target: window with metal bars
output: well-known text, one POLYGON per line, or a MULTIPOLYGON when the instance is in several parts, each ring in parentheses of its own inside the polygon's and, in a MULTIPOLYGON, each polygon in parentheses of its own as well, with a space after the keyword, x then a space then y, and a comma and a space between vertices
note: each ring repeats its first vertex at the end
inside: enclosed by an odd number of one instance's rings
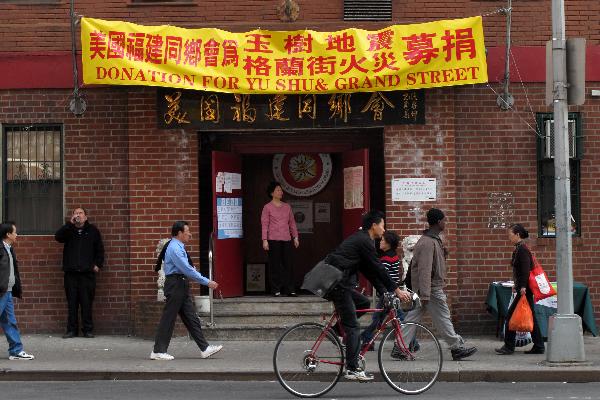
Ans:
MULTIPOLYGON (((553 113, 539 113, 536 117, 538 137, 537 142, 537 150, 538 200, 538 233, 540 237, 554 237, 556 233, 555 205, 554 145, 555 141, 553 113)), ((571 233, 577 236, 581 235, 580 212, 580 162, 583 156, 583 136, 581 118, 580 113, 568 113, 568 134, 571 201, 571 233)))
POLYGON ((349 21, 390 21, 392 18, 392 0, 344 0, 344 20, 349 21))
POLYGON ((2 168, 3 174, 3 219, 15 221, 21 234, 46 234, 53 233, 63 222, 63 177, 62 146, 63 134, 61 125, 3 125, 3 163, 2 168))

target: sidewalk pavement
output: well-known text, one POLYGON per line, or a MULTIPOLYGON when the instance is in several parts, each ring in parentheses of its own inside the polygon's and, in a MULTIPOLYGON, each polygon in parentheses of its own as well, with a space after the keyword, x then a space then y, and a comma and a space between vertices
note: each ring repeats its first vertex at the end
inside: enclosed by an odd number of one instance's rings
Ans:
MULTIPOLYGON (((166 379, 209 380, 275 380, 272 359, 275 341, 225 341, 223 350, 208 359, 201 359, 199 350, 193 341, 185 337, 173 338, 168 352, 176 358, 172 361, 155 361, 148 359, 153 346, 153 341, 133 337, 119 336, 98 336, 93 339, 77 338, 63 339, 59 336, 39 335, 23 335, 22 340, 28 353, 35 355, 35 361, 9 361, 7 354, 0 359, 0 380, 58 381, 77 380, 143 380, 166 379)), ((600 382, 600 338, 584 335, 586 358, 584 365, 568 365, 550 366, 545 363, 545 355, 525 355, 523 347, 511 356, 498 356, 493 350, 503 344, 496 337, 466 337, 467 344, 477 346, 478 352, 471 357, 460 362, 452 361, 448 349, 444 350, 444 363, 440 380, 452 382, 477 382, 482 381, 505 382, 527 382, 544 381, 567 382, 600 382)), ((367 369, 378 376, 377 355, 370 352, 367 356, 367 369)), ((5 342, 3 352, 8 346, 5 342)))

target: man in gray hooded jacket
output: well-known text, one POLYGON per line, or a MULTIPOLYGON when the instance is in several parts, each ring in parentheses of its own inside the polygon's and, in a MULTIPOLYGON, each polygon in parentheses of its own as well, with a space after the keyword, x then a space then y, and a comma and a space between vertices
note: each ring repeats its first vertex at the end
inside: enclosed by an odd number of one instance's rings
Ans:
MULTIPOLYGON (((465 347, 463 338, 455 332, 451 319, 446 296, 444 292, 446 273, 446 250, 440 237, 440 233, 445 229, 445 215, 440 209, 432 208, 427 213, 429 229, 425 230, 415 246, 410 266, 411 288, 420 296, 422 307, 410 311, 405 318, 405 322, 419 322, 426 310, 430 313, 434 326, 441 337, 450 347, 453 360, 460 360, 470 356, 478 350, 474 347, 465 347)), ((408 328, 404 333, 410 339, 415 333, 408 328)))

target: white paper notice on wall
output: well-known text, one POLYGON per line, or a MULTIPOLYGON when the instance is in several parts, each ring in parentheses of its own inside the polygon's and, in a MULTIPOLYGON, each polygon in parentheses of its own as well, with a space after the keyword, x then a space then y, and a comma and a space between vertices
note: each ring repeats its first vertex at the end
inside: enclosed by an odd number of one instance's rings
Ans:
POLYGON ((220 193, 223 192, 223 187, 225 182, 224 173, 222 172, 218 172, 216 176, 215 189, 216 193, 220 193))
POLYGON ((437 197, 436 194, 436 178, 398 178, 396 179, 392 179, 392 201, 435 201, 437 197))

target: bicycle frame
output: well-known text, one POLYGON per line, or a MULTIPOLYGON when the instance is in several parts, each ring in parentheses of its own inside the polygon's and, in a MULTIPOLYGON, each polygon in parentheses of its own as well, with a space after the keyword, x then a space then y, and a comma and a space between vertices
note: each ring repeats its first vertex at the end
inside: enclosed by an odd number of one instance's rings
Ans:
MULTIPOLYGON (((396 344, 399 350, 403 352, 406 357, 410 359, 414 358, 414 355, 410 352, 409 348, 406 344, 402 335, 401 322, 397 319, 395 308, 389 309, 385 319, 375 333, 369 342, 363 346, 359 353, 359 357, 364 357, 369 348, 386 329, 389 323, 391 322, 395 333, 396 344)), ((333 326, 341 320, 336 310, 334 311, 325 327, 311 348, 312 355, 316 352, 328 332, 334 332, 333 326)), ((356 313, 372 313, 386 311, 382 308, 357 309, 356 313)), ((339 365, 343 364, 339 362, 334 362, 327 360, 318 360, 319 362, 328 364, 339 365)))

